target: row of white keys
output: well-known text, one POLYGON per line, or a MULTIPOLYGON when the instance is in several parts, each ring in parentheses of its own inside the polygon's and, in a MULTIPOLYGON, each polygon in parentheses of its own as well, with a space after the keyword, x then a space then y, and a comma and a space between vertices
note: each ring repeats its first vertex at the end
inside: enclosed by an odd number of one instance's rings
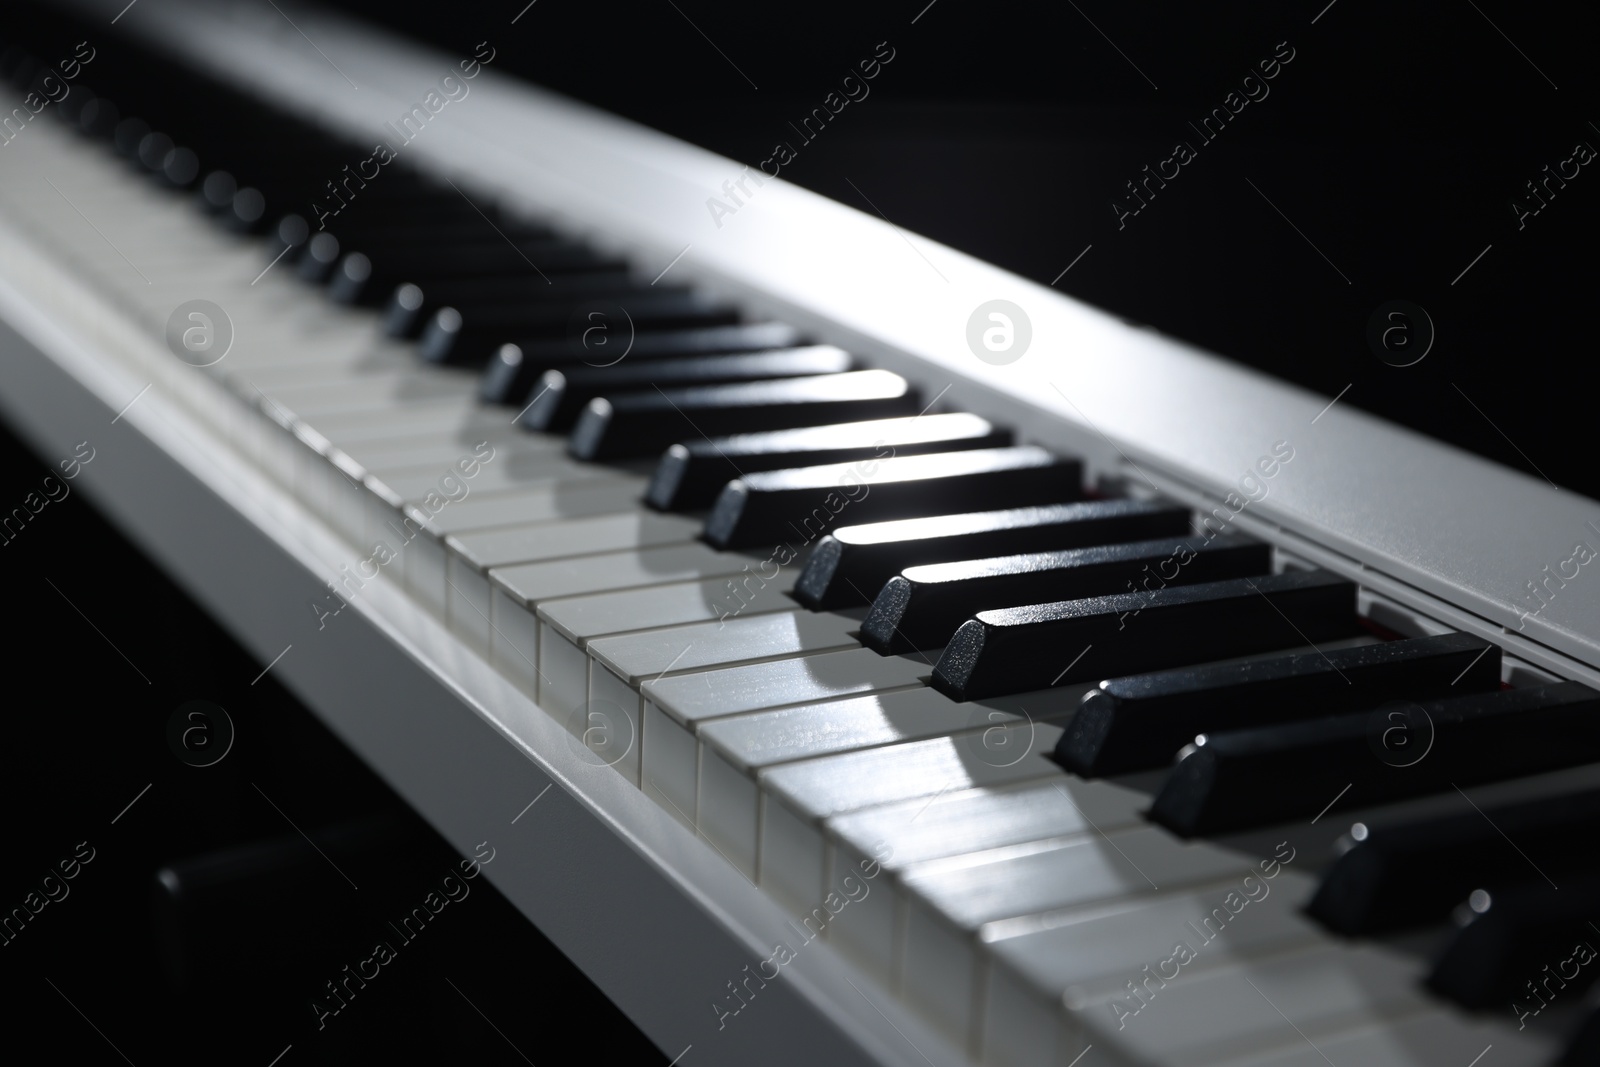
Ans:
MULTIPOLYGON (((651 603, 627 607, 625 624, 599 626, 603 633, 705 618, 720 598, 703 596, 706 575, 731 574, 744 565, 688 543, 699 526, 682 518, 642 513, 637 504, 642 479, 565 459, 560 440, 522 434, 507 411, 481 409, 475 401, 476 376, 453 369, 421 367, 406 348, 377 338, 369 318, 321 306, 313 291, 293 281, 274 288, 275 279, 248 295, 256 305, 269 300, 295 313, 266 333, 252 329, 227 364, 209 372, 277 422, 277 436, 293 432, 298 443, 276 473, 303 500, 334 520, 341 532, 361 546, 382 543, 400 548, 406 585, 481 651, 490 645, 488 571, 493 566, 607 552, 604 580, 518 569, 507 580, 524 595, 511 628, 535 638, 526 648, 495 638, 537 690, 537 642, 532 610, 556 593, 565 598, 620 586, 651 585, 634 591, 651 603), (493 442, 499 464, 479 464, 472 479, 451 470, 479 442, 493 442), (648 553, 619 567, 626 552, 666 545, 683 545, 674 558, 648 553)), ((181 229, 230 252, 254 245, 218 235, 187 207, 118 185, 93 198, 95 204, 156 202, 181 229)), ((780 607, 772 590, 752 601, 732 601, 748 621, 780 607)), ((805 628, 801 648, 840 647, 805 628)), ((151 316, 172 297, 150 300, 151 316)), ((578 700, 587 695, 587 673, 582 671, 578 700)), ((358 583, 346 577, 342 591, 348 596, 358 583)), ((74 223, 63 209, 61 225, 74 223)), ((549 696, 562 702, 559 685, 549 696)))
MULTIPOLYGON (((449 622, 448 550, 445 543, 450 536, 478 530, 514 526, 550 528, 560 523, 634 511, 640 487, 636 480, 611 479, 572 484, 537 485, 514 492, 479 496, 435 493, 410 501, 389 495, 382 478, 366 478, 359 487, 359 499, 367 518, 361 543, 368 544, 396 534, 405 544, 403 563, 406 588, 444 621, 449 622)), ((447 443, 443 455, 471 456, 473 446, 458 440, 447 443)), ((504 446, 494 444, 497 456, 504 446)))
POLYGON ((587 654, 575 643, 562 638, 543 643, 537 612, 545 602, 610 592, 643 591, 650 587, 727 580, 758 561, 736 553, 720 553, 697 542, 495 568, 489 572, 483 584, 473 587, 472 596, 482 593, 489 616, 485 642, 493 662, 532 661, 535 665, 534 697, 554 715, 567 714, 586 699, 588 672, 587 654), (490 635, 496 645, 488 648, 490 635))
POLYGON ((1159 891, 1252 874, 1251 866, 1235 852, 1199 842, 1184 843, 1159 827, 1143 826, 1115 832, 1017 844, 985 852, 929 861, 902 871, 898 883, 903 890, 894 979, 902 995, 955 1040, 967 1038, 975 1029, 983 955, 977 935, 985 924, 1009 918, 1140 897, 1159 891))
MULTIPOLYGON (((1379 946, 1324 944, 1271 954, 1246 964, 1199 970, 1190 975, 1166 966, 1161 971, 1177 977, 1169 982, 1160 972, 1139 973, 1134 992, 1074 1005, 1070 1019, 1087 1044, 1115 1046, 1142 1062, 1218 1067, 1241 1058, 1296 1056, 1327 1046, 1329 1036, 1398 1023, 1405 1025, 1418 1014, 1434 1014, 1419 984, 1425 970, 1419 960, 1379 946)), ((1434 1060, 1437 1050, 1426 1049, 1426 1062, 1457 1062, 1464 1067, 1497 1035, 1479 1040, 1474 1033, 1475 1047, 1458 1061, 1434 1060)), ((1332 1062, 1365 1065, 1379 1060, 1343 1057, 1332 1062)))
MULTIPOLYGON (((249 294, 255 301, 272 298, 295 313, 272 337, 257 332, 213 373, 235 384, 235 391, 278 417, 281 429, 296 428, 301 439, 280 479, 362 547, 380 543, 400 549, 406 586, 481 649, 485 644, 487 597, 482 586, 451 570, 446 538, 481 529, 521 524, 532 544, 600 535, 584 552, 684 541, 690 524, 681 519, 639 515, 636 502, 643 480, 593 465, 576 465, 565 459, 561 440, 524 434, 512 424, 511 413, 481 408, 472 400, 476 377, 453 369, 420 367, 407 347, 377 339, 367 315, 325 307, 312 290, 293 281, 275 288, 272 281, 249 294), (437 483, 478 441, 494 441, 501 466, 487 465, 466 486, 474 498, 458 499, 437 483), (637 540, 617 536, 629 524, 642 535, 637 540), (609 529, 597 531, 589 516, 600 516, 609 529)), ((128 194, 119 182, 110 192, 112 201, 162 205, 173 222, 240 259, 252 263, 254 244, 216 233, 188 208, 142 190, 128 194)), ((686 617, 681 606, 660 604, 632 621, 677 623, 686 617)), ((678 586, 655 600, 706 600, 678 586)), ((521 554, 541 559, 559 555, 541 548, 495 558, 502 564, 521 554)), ((779 605, 752 603, 743 609, 752 615, 779 605)), ((532 665, 520 654, 509 657, 525 672, 532 665)), ((151 300, 152 313, 173 298, 151 300)), ((680 570, 641 581, 695 573, 680 570)), ((69 209, 61 211, 63 225, 73 224, 69 209)), ((585 593, 608 586, 582 583, 585 593)), ((203 266, 193 273, 199 278, 214 268, 203 266)))
POLYGON ((1326 937, 1297 908, 1315 883, 1308 875, 1279 868, 1266 893, 1234 914, 1226 907, 1227 895, 1243 886, 1243 877, 1208 889, 1039 916, 1019 917, 990 924, 980 932, 986 946, 981 1015, 970 1037, 986 1062, 1013 1067, 1056 1067, 1070 1062, 1091 1042, 1073 1009, 1110 1014, 1103 1002, 1145 979, 1145 967, 1162 969, 1181 943, 1189 949, 1174 961, 1180 975, 1189 978, 1203 969, 1246 962, 1251 955, 1311 945, 1326 937))
MULTIPOLYGON (((386 440, 362 442, 350 446, 349 450, 339 449, 359 464, 363 471, 379 474, 438 463, 443 457, 460 454, 463 446, 481 443, 464 441, 459 434, 433 434, 386 440)), ((512 461, 546 455, 556 451, 546 439, 532 434, 521 437, 502 438, 491 442, 497 458, 512 461)))
MULTIPOLYGON (((695 626, 727 627, 774 612, 794 610, 794 603, 787 595, 796 576, 792 570, 780 570, 744 600, 735 595, 737 575, 658 584, 640 588, 546 600, 530 612, 518 593, 502 583, 498 572, 493 571, 494 663, 549 710, 580 706, 590 698, 590 685, 596 669, 589 653, 591 645, 603 639, 628 634, 669 634, 695 626), (534 661, 540 665, 536 674, 529 666, 534 661)), ((642 720, 637 712, 627 725, 636 737, 642 720)), ((625 709, 638 699, 637 695, 618 701, 625 709)), ((637 781, 637 760, 635 756, 633 778, 637 781)), ((667 672, 665 666, 650 677, 667 672)))
MULTIPOLYGON (((911 741, 957 735, 978 757, 994 763, 1014 763, 1028 756, 1027 748, 1006 748, 1021 736, 1003 725, 1058 720, 1072 707, 1083 688, 1022 695, 974 703, 958 703, 925 685, 697 722, 698 760, 696 821, 699 829, 730 857, 736 857, 762 878, 756 862, 760 854, 760 774, 782 764, 911 741)), ((879 658, 892 672, 918 673, 920 661, 910 657, 879 658)))
MULTIPOLYGON (((558 442, 524 450, 497 470, 484 466, 473 492, 495 494, 424 516, 420 496, 433 489, 436 501, 445 487, 434 485, 442 452, 430 451, 442 436, 457 443, 487 430, 485 413, 470 402, 420 402, 394 405, 326 405, 329 414, 312 419, 314 451, 325 456, 349 456, 353 465, 371 470, 383 462, 373 457, 379 445, 405 451, 407 468, 399 473, 366 473, 365 488, 381 502, 365 522, 369 541, 396 531, 407 541, 405 571, 409 588, 448 620, 457 633, 540 692, 539 647, 528 611, 552 595, 638 585, 651 586, 690 575, 733 571, 746 562, 719 565, 707 549, 686 543, 699 531, 697 522, 640 512, 636 504, 640 480, 599 466, 573 464, 560 454, 558 442), (505 589, 500 607, 491 606, 489 570, 517 563, 555 562, 604 553, 605 580, 557 575, 561 568, 512 569, 507 579, 524 594, 519 609, 511 610, 505 589), (688 558, 668 559, 648 552, 649 548, 682 545, 688 558), (637 568, 619 567, 618 553, 644 549, 637 568), (421 451, 410 443, 420 421, 432 439, 421 451), (578 513, 596 518, 553 518, 578 513), (593 482, 605 482, 605 488, 591 492, 593 482), (413 522, 396 523, 399 511, 413 522), (416 524, 422 536, 409 540, 416 524)), ((505 449, 522 445, 508 421, 495 437, 505 449)), ((323 378, 349 394, 360 395, 357 378, 323 378)), ((281 396, 293 387, 293 374, 279 378, 281 396)), ((586 697, 586 688, 569 687, 574 705, 586 697)), ((552 687, 546 698, 566 704, 559 685, 552 687)), ((629 629, 638 626, 639 615, 630 613, 629 629)), ((318 395, 314 384, 304 394, 318 395)))
POLYGON ((1445 1035, 1450 1057, 1471 1046, 1462 1062, 1471 1062, 1492 1042, 1497 1064, 1547 1063, 1554 1052, 1547 1035, 1482 1026, 1421 990, 1422 961, 1377 945, 1358 946, 1332 939, 1301 912, 1316 888, 1315 873, 1305 865, 1329 854, 1335 837, 1354 820, 1369 822, 1425 817, 1593 787, 1595 768, 1574 769, 1476 788, 1476 801, 1443 794, 1334 816, 1320 826, 1301 824, 1216 845, 1241 857, 1266 837, 1286 837, 1274 850, 1292 861, 1276 867, 1264 860, 1250 883, 1236 877, 1208 892, 1164 893, 1103 910, 1078 908, 988 922, 978 934, 986 949, 971 1041, 986 1063, 1013 1065, 1068 1064, 1089 1045, 1135 1050, 1139 1062, 1206 1065, 1301 1063, 1310 1039, 1336 1063, 1373 1063, 1409 1067, 1456 1062, 1432 1046, 1397 1037, 1415 1024, 1401 1016, 1428 1020, 1423 1031, 1445 1035), (1353 1050, 1342 1059, 1328 1050, 1341 1047, 1353 1050))
POLYGON ((1062 731, 1059 725, 1026 721, 987 727, 985 739, 974 742, 970 736, 947 736, 846 752, 776 766, 759 772, 757 863, 763 887, 784 905, 807 913, 828 892, 828 851, 823 823, 830 818, 883 805, 934 797, 984 787, 998 787, 1031 780, 1067 778, 1065 772, 1038 755, 1052 750, 1062 731), (995 759, 989 752, 1030 749, 1031 754, 1019 760, 995 759))
POLYGON ((590 728, 612 729, 616 736, 629 738, 632 748, 615 765, 636 785, 640 783, 640 725, 643 721, 643 699, 639 688, 648 681, 744 663, 768 661, 855 647, 854 621, 837 616, 781 609, 674 627, 597 638, 588 642, 586 720, 590 728))
POLYGON ((734 851, 723 853, 748 876, 755 879, 757 852, 754 835, 737 832, 744 826, 754 829, 753 813, 718 812, 728 818, 709 822, 698 817, 700 762, 699 728, 712 721, 789 705, 811 705, 853 696, 923 687, 931 667, 918 657, 886 656, 858 647, 797 658, 751 664, 648 682, 643 686, 642 783, 644 790, 702 830, 709 826, 734 845, 734 851))
POLYGON ((474 601, 454 596, 444 537, 476 527, 551 522, 633 509, 643 483, 638 477, 572 462, 550 442, 531 438, 515 427, 506 412, 483 408, 469 398, 336 409, 309 420, 292 419, 304 448, 293 488, 333 517, 340 530, 363 546, 400 542, 405 587, 483 651, 488 649, 488 600, 486 587, 474 601))
POLYGON ((276 373, 263 382, 263 375, 252 375, 252 382, 264 393, 300 417, 314 421, 317 416, 341 411, 390 408, 410 404, 473 397, 477 388, 475 378, 439 369, 434 373, 383 369, 364 374, 346 374, 339 377, 297 376, 280 383, 276 373))
POLYGON ((1030 842, 1067 839, 1143 825, 1138 813, 1148 803, 1145 794, 1105 781, 1085 781, 1069 774, 1004 786, 973 788, 883 805, 836 816, 824 822, 828 846, 826 885, 836 889, 846 877, 884 876, 861 907, 853 907, 828 928, 831 943, 892 989, 904 968, 900 953, 905 902, 900 875, 934 861, 1030 842))
MULTIPOLYGON (((519 524, 531 551, 504 551, 493 562, 502 564, 524 556, 541 560, 567 554, 537 547, 553 540, 578 546, 588 534, 601 534, 601 541, 581 545, 576 551, 645 546, 684 539, 685 521, 641 522, 635 518, 642 479, 598 466, 574 464, 564 456, 559 440, 526 435, 512 424, 511 412, 480 408, 465 389, 443 401, 388 395, 389 404, 370 404, 361 387, 368 376, 348 366, 330 375, 309 362, 273 367, 269 401, 316 412, 315 416, 292 418, 309 453, 292 486, 304 497, 319 501, 325 493, 342 531, 362 544, 403 544, 405 585, 480 651, 488 651, 492 633, 485 558, 466 568, 445 542, 454 534, 519 524), (468 442, 491 443, 500 464, 473 462, 468 442), (588 518, 611 515, 623 520, 602 531, 588 518), (466 461, 473 479, 452 471, 452 464, 466 461), (314 372, 302 387, 297 376, 302 367, 314 372), (351 498, 351 479, 361 483, 351 498)), ((430 371, 396 372, 384 365, 369 374, 375 383, 411 382, 430 371)), ((509 656, 515 667, 536 677, 535 648, 509 656)))
MULTIPOLYGON (((700 524, 674 516, 663 516, 635 508, 629 511, 551 523, 504 527, 466 532, 446 537, 448 580, 452 598, 451 611, 471 610, 487 624, 491 613, 491 568, 546 566, 590 556, 604 556, 614 561, 618 553, 656 553, 645 558, 666 570, 673 578, 681 577, 683 568, 703 563, 703 547, 693 543, 700 524)), ((546 575, 522 570, 515 572, 532 590, 547 588, 546 575)), ((651 584, 652 574, 640 573, 629 584, 651 584)), ((484 629, 481 650, 488 652, 492 631, 484 629)), ((626 582, 623 568, 611 572, 626 582)), ((561 586, 561 592, 571 592, 571 586, 561 586)), ((645 562, 642 571, 653 565, 645 562)))
POLYGON ((1425 969, 1417 959, 1382 946, 1262 938, 1268 950, 1258 958, 1205 967, 1200 964, 1212 946, 1186 928, 1158 957, 1130 962, 1120 995, 1043 998, 1004 963, 995 967, 987 984, 984 1022, 978 1056, 992 1067, 1069 1067, 1094 1048, 1097 1062, 1180 1067, 1324 1067, 1329 1064, 1369 1067, 1471 1067, 1481 1062, 1514 1067, 1544 1067, 1556 1051, 1545 1039, 1436 1005, 1419 985, 1425 969), (1168 965, 1179 942, 1194 950, 1190 965, 1168 965))

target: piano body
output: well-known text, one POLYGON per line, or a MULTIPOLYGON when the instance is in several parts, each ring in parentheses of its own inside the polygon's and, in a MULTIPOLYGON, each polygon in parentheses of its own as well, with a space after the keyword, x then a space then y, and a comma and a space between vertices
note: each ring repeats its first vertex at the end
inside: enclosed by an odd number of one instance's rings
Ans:
POLYGON ((439 53, 317 9, 148 0, 61 57, 13 34, 5 76, 73 89, 12 114, 0 154, 0 411, 44 455, 95 448, 75 483, 466 856, 487 837, 498 846, 486 876, 676 1062, 992 1065, 1510 1065, 1554 1062, 1583 1023, 1576 991, 1539 1021, 1597 894, 1588 839, 1596 820, 1600 611, 1581 573, 1600 541, 1592 502, 1176 342, 766 174, 502 75, 489 41, 475 57, 439 53), (225 90, 256 110, 226 126, 206 119, 225 90))

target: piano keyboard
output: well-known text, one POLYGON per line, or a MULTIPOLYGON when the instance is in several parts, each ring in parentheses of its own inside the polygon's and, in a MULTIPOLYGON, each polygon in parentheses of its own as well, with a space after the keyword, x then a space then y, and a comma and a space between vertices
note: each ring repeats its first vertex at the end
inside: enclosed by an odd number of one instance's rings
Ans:
MULTIPOLYGON (((1231 524, 1150 477, 1113 477, 1099 448, 1075 453, 989 402, 967 406, 814 321, 644 260, 443 169, 419 148, 363 182, 340 169, 365 151, 348 116, 314 115, 275 88, 230 82, 196 53, 252 25, 173 4, 162 17, 195 19, 185 63, 159 66, 135 37, 101 43, 69 96, 3 148, 0 222, 19 239, 0 267, 9 294, 39 294, 23 244, 172 352, 133 366, 193 424, 313 516, 345 546, 300 624, 319 631, 398 594, 450 637, 445 663, 487 663, 519 697, 498 710, 553 719, 578 755, 665 815, 643 852, 707 849, 787 922, 727 983, 692 992, 700 1018, 651 1024, 691 1046, 683 1062, 717 1059, 720 1033, 759 1026, 764 995, 800 954, 820 955, 904 1041, 845 1024, 859 1062, 1024 1065, 1508 1065, 1552 1062, 1579 1029, 1582 979, 1561 971, 1600 905, 1591 848, 1600 745, 1593 669, 1555 670, 1576 645, 1534 654, 1511 633, 1464 625, 1474 603, 1429 615, 1384 579, 1271 522, 1231 524), (304 206, 330 178, 354 195, 323 231, 304 206), (172 309, 210 292, 227 320, 172 309)), ((6 52, 1 73, 19 93, 42 78, 57 36, 6 52)), ((1256 485, 1321 462, 1310 447, 1267 437, 1256 485)), ((379 38, 403 70, 441 66, 379 38)), ((310 25, 333 43, 352 32, 330 19, 310 25)), ((77 325, 91 338, 113 320, 88 312, 77 325)))

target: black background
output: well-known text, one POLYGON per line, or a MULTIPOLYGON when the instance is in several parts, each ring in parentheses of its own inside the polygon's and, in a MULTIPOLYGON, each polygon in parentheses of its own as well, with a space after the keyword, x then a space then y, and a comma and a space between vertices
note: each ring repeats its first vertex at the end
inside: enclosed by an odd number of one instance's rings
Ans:
POLYGON ((618 4, 544 0, 443 7, 423 0, 343 0, 342 6, 465 57, 480 40, 497 49, 493 65, 756 166, 783 140, 800 149, 781 176, 870 213, 862 193, 891 221, 1048 285, 1088 244, 1094 246, 1056 285, 1072 295, 1273 374, 1340 400, 1595 498, 1600 480, 1587 448, 1594 344, 1590 329, 1600 182, 1587 166, 1520 229, 1510 203, 1583 140, 1600 150, 1592 52, 1600 13, 1592 4, 1521 5, 1479 0, 1410 4, 1357 0, 1189 4, 941 0, 869 5, 833 0, 805 5, 686 0, 618 4), (1421 305, 1438 336, 1424 361, 1402 369, 1384 364, 1366 344, 1368 318, 1393 299, 1421 305), (884 40, 896 51, 863 102, 848 105, 812 144, 800 146, 791 128, 884 40), (1211 144, 1202 146, 1190 129, 1284 40, 1296 56, 1211 144), (1194 144, 1200 156, 1120 231, 1111 204, 1141 169, 1167 157, 1178 139, 1194 144))

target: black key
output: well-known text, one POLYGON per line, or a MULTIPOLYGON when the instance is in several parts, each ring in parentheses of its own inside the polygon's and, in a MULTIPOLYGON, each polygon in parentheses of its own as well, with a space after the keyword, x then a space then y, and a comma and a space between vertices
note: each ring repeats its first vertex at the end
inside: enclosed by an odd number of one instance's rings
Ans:
POLYGON ((1446 790, 1459 786, 1522 776, 1600 760, 1600 694, 1578 683, 1562 683, 1415 703, 1399 702, 1360 712, 1283 725, 1210 734, 1186 749, 1155 799, 1150 817, 1183 836, 1224 832, 1314 815, 1349 785, 1345 804, 1366 805, 1446 790))
MULTIPOLYGON (((1504 892, 1473 893, 1463 910, 1469 921, 1456 930, 1437 959, 1425 984, 1434 992, 1472 1010, 1509 1006, 1520 1021, 1564 1000, 1575 1005, 1600 972, 1595 960, 1600 933, 1594 923, 1600 912, 1600 873, 1561 881, 1558 889, 1544 882, 1504 892)), ((1592 847, 1592 841, 1572 841, 1568 847, 1592 847)))
POLYGON ((568 451, 578 459, 599 460, 653 455, 680 439, 747 431, 759 428, 786 428, 860 418, 871 419, 916 412, 919 403, 917 391, 900 376, 882 369, 831 375, 665 390, 655 389, 592 399, 582 412, 569 438, 568 451))
MULTIPOLYGON (((623 359, 629 338, 637 332, 730 325, 740 321, 740 313, 730 305, 687 289, 632 293, 614 298, 557 300, 462 311, 453 307, 440 308, 419 337, 420 352, 427 362, 471 365, 483 362, 502 345, 509 343, 522 347, 565 336, 577 340, 586 350, 589 364, 606 367, 623 359)), ((533 376, 522 381, 523 394, 532 386, 533 376)))
POLYGON ((546 279, 530 274, 442 280, 415 280, 398 285, 384 306, 381 326, 387 335, 399 338, 413 338, 419 335, 426 324, 442 307, 451 306, 463 311, 477 306, 622 296, 643 291, 644 285, 625 271, 560 275, 546 279))
POLYGON ((1452 908, 1480 886, 1498 890, 1546 876, 1560 880, 1570 873, 1600 871, 1600 854, 1591 848, 1572 848, 1573 841, 1593 841, 1600 836, 1600 790, 1590 790, 1475 811, 1462 803, 1462 813, 1389 825, 1354 824, 1350 844, 1325 873, 1306 911, 1333 932, 1351 936, 1368 936, 1446 920, 1452 908))
POLYGON ((1056 747, 1055 759, 1068 769, 1088 778, 1162 767, 1199 734, 1269 725, 1374 707, 1390 699, 1418 700, 1497 689, 1500 681, 1500 648, 1472 635, 1457 633, 1234 664, 1218 664, 1110 679, 1088 694, 1056 747))
POLYGON ((789 542, 794 535, 807 544, 844 522, 871 522, 937 514, 1056 503, 1081 495, 1082 467, 1078 460, 1058 458, 1040 447, 1028 446, 906 456, 752 473, 726 485, 712 507, 703 536, 710 544, 725 550, 789 542))
MULTIPOLYGON (((628 363, 602 367, 584 366, 545 371, 532 390, 534 398, 517 420, 525 430, 562 433, 570 429, 587 403, 594 397, 657 387, 665 389, 692 385, 709 385, 823 374, 836 374, 851 370, 851 356, 834 346, 815 346, 773 352, 628 363)), ((524 388, 515 400, 486 374, 482 396, 486 402, 517 403, 528 393, 524 388)))
POLYGON ((1352 635, 1357 631, 1355 584, 1329 573, 1300 571, 1259 578, 1249 578, 985 611, 962 625, 951 639, 933 672, 932 686, 958 700, 979 699, 1105 677, 1246 655, 1352 635))
POLYGON ((886 582, 908 567, 1040 551, 1073 549, 1167 536, 1182 536, 1190 530, 1190 509, 1181 506, 1130 500, 1104 500, 839 527, 820 541, 808 558, 792 594, 802 604, 817 611, 870 603, 886 582))
POLYGON ((1140 579, 1175 584, 1190 584, 1269 574, 1271 567, 1271 546, 1239 537, 1226 536, 1209 540, 1199 537, 1155 540, 912 566, 888 580, 876 598, 860 632, 863 643, 884 655, 942 647, 964 622, 982 611, 1029 602, 1070 600, 1107 595, 1137 588, 1140 579))
POLYGON ((405 241, 391 245, 364 241, 343 257, 330 278, 328 294, 335 302, 380 307, 398 285, 415 276, 473 277, 502 270, 547 275, 578 272, 614 272, 627 269, 626 261, 608 256, 579 243, 557 239, 488 242, 482 239, 471 245, 433 245, 419 241, 405 241))
MULTIPOLYGON (((1010 446, 1014 437, 1009 430, 997 428, 974 414, 950 413, 746 434, 708 440, 701 438, 672 445, 663 455, 644 497, 647 504, 660 510, 681 511, 709 507, 727 483, 747 473, 938 452, 1010 446)), ((1176 531, 1187 529, 1187 518, 1176 531)))
MULTIPOLYGON (((659 331, 637 331, 623 358, 635 361, 750 352, 793 347, 806 343, 797 329, 782 322, 760 322, 735 325, 659 331)), ((593 337, 587 346, 581 336, 521 346, 524 360, 541 369, 554 369, 577 364, 595 365, 617 358, 609 355, 597 359, 593 337)))

